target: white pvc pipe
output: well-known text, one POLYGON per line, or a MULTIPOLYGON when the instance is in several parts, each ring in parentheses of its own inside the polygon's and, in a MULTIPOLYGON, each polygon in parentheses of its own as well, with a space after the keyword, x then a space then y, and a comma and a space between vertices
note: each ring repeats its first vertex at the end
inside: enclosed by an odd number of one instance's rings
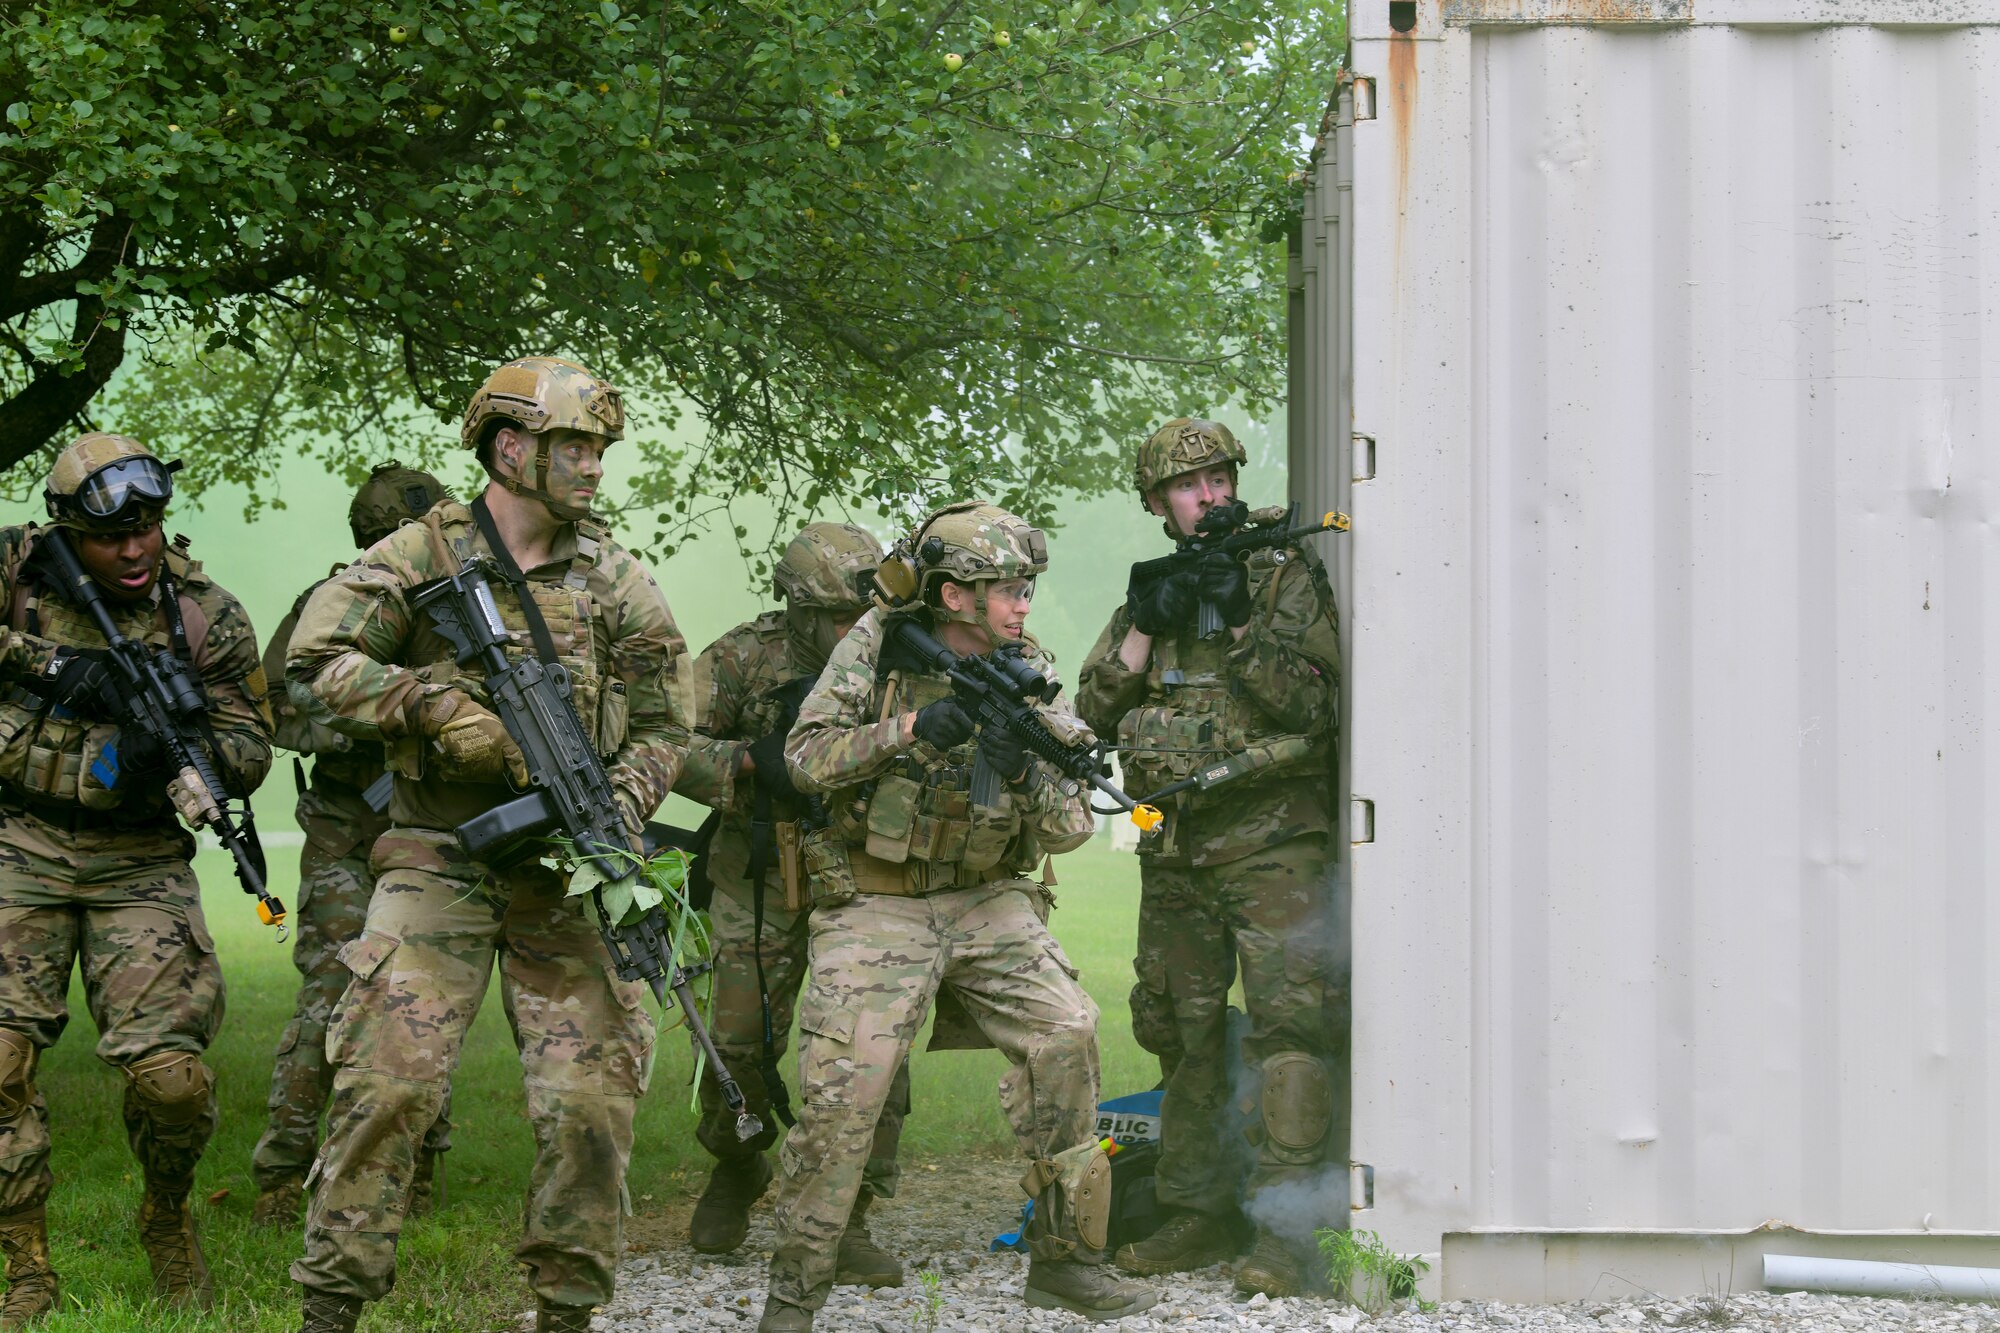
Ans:
POLYGON ((1764 1284, 1766 1288, 1881 1296, 1918 1296, 1981 1300, 2000 1300, 2000 1269, 1852 1260, 1769 1254, 1764 1256, 1764 1284))

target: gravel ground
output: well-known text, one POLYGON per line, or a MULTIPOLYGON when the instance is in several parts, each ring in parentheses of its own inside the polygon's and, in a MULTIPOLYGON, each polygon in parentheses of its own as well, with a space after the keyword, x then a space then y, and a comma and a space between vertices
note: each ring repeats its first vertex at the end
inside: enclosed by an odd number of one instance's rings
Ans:
MULTIPOLYGON (((1009 1229, 1020 1200, 1017 1163, 976 1159, 907 1170, 898 1198, 870 1210, 871 1231, 880 1245, 904 1260, 906 1286, 872 1293, 861 1287, 837 1287, 815 1324, 815 1333, 941 1333, 959 1330, 999 1333, 1077 1333, 1096 1326, 1123 1333, 1242 1333, 1246 1330, 1324 1330, 1329 1333, 1497 1333, 1525 1330, 1632 1333, 1684 1328, 1695 1333, 1851 1333, 1858 1330, 1908 1330, 1912 1333, 2000 1333, 2000 1309, 1981 1305, 1763 1293, 1672 1300, 1532 1306, 1466 1302, 1392 1311, 1372 1318, 1338 1301, 1311 1299, 1241 1301, 1233 1291, 1227 1265, 1159 1280, 1163 1298, 1152 1309, 1113 1324, 1094 1326, 1063 1312, 1032 1310, 1020 1301, 1026 1257, 986 1251, 993 1234, 1009 1229), (936 1273, 935 1298, 928 1298, 920 1274, 936 1273)), ((737 1254, 718 1258, 696 1255, 685 1245, 687 1204, 654 1234, 658 1246, 629 1260, 620 1273, 618 1298, 592 1324, 597 1333, 748 1333, 760 1313, 772 1236, 769 1192, 754 1212, 748 1242, 737 1254)))

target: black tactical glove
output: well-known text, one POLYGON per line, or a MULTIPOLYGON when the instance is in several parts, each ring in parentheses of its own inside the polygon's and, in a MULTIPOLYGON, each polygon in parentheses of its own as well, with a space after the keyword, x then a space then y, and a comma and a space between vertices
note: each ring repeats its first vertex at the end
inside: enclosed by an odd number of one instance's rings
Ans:
POLYGON ((164 770, 167 762, 165 747, 149 732, 142 729, 129 727, 118 730, 115 745, 121 781, 155 775, 164 770))
POLYGON ((1244 565, 1232 557, 1220 552, 1211 552, 1199 562, 1199 600, 1213 605, 1219 610, 1226 625, 1232 628, 1248 625, 1252 612, 1248 573, 1244 565))
POLYGON ((915 737, 941 750, 947 750, 963 743, 973 735, 975 724, 954 696, 929 703, 917 711, 913 727, 915 737))
POLYGON ((112 711, 111 688, 112 679, 106 651, 99 649, 76 649, 65 646, 57 649, 44 672, 48 683, 44 692, 51 702, 60 705, 78 717, 99 720, 109 717, 112 711))
POLYGON ((1009 728, 988 726, 981 729, 979 735, 979 753, 1009 785, 1018 785, 1027 776, 1030 756, 1024 744, 1009 728))
POLYGON ((1135 628, 1142 634, 1153 636, 1169 633, 1191 620, 1197 602, 1198 574, 1190 570, 1167 575, 1146 586, 1129 588, 1127 605, 1135 628))
POLYGON ((747 750, 754 764, 754 781, 775 799, 795 799, 799 794, 791 779, 784 752, 784 744, 787 734, 783 731, 774 731, 751 743, 747 750))

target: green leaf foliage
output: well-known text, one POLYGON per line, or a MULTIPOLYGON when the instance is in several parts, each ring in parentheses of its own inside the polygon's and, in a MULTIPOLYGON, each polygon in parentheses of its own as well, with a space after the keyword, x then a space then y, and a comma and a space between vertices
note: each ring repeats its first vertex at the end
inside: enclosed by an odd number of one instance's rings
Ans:
POLYGON ((90 418, 189 457, 188 481, 259 481, 302 438, 351 471, 371 454, 447 449, 468 394, 499 360, 554 351, 587 363, 625 386, 646 458, 634 499, 686 519, 706 496, 766 495, 784 509, 840 500, 888 512, 941 494, 987 493, 1043 517, 1060 494, 1120 485, 1130 443, 1159 417, 1233 403, 1255 413, 1278 394, 1284 368, 1282 250, 1267 239, 1295 206, 1293 177, 1334 80, 1344 36, 1339 6, 1287 3, 874 4, 810 0, 622 5, 605 0, 44 0, 0 15, 0 388, 10 422, 0 466, 32 457, 90 418), (683 453, 661 442, 684 412, 700 427, 683 453))

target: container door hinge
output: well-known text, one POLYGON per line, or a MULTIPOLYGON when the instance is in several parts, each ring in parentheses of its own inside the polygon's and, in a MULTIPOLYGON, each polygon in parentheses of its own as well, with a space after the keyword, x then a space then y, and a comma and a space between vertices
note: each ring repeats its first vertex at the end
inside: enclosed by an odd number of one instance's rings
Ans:
POLYGON ((1353 119, 1356 123, 1375 119, 1377 115, 1376 106, 1376 79, 1372 76, 1358 76, 1354 77, 1352 95, 1353 119))
POLYGON ((1374 1187, 1375 1173, 1372 1164, 1350 1163, 1350 1208, 1354 1213, 1374 1208, 1374 1187))
POLYGON ((1357 845, 1375 841, 1375 803, 1371 798, 1353 797, 1351 801, 1351 844, 1357 845))
POLYGON ((1352 482, 1372 481, 1376 476, 1376 439, 1372 436, 1355 432, 1352 438, 1352 451, 1353 463, 1352 482))

